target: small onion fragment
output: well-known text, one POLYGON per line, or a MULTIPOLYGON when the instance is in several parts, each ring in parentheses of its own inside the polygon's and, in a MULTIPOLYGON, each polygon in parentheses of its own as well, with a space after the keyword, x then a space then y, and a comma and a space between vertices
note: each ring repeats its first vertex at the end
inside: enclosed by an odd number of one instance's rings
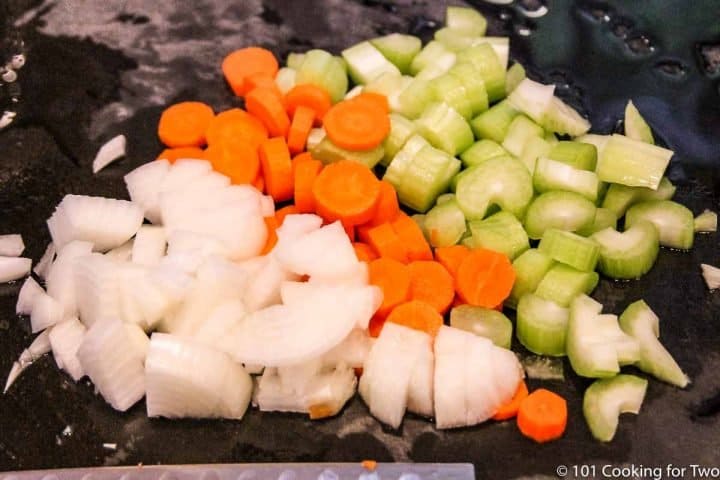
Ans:
POLYGON ((122 134, 116 136, 101 146, 97 153, 92 165, 93 173, 97 173, 111 163, 125 156, 126 152, 126 137, 122 134))
POLYGON ((29 275, 32 265, 32 260, 24 257, 14 257, 0 256, 0 283, 4 283, 19 279, 29 275))
POLYGON ((77 356, 77 352, 84 339, 86 328, 77 318, 72 318, 56 325, 52 328, 49 334, 49 340, 56 363, 58 367, 64 370, 76 381, 84 376, 84 371, 77 356))
POLYGON ((9 234, 7 235, 0 235, 0 256, 15 257, 19 256, 24 252, 25 246, 21 234, 9 234))

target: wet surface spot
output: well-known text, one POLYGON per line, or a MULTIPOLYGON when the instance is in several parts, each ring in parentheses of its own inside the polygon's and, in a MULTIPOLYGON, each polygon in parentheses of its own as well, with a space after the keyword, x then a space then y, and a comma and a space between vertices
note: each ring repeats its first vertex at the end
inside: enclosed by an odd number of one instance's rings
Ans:
POLYGON ((629 50, 633 53, 637 55, 647 55, 651 54, 655 51, 655 47, 651 41, 647 36, 643 35, 638 35, 627 38, 625 42, 629 50))

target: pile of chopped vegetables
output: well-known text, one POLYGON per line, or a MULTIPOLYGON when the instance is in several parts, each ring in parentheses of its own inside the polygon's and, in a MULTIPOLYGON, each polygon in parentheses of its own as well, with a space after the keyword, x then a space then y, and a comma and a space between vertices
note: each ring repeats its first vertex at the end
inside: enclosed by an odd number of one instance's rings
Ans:
MULTIPOLYGON (((397 429, 406 411, 434 419, 438 428, 455 428, 515 418, 521 434, 542 443, 563 436, 568 416, 566 400, 546 389, 528 391, 522 366, 510 348, 513 335, 528 350, 541 356, 566 356, 577 375, 597 379, 585 392, 583 411, 593 436, 604 442, 613 439, 621 412, 639 412, 648 381, 620 371, 627 364, 682 389, 689 380, 658 339, 660 320, 645 302, 639 299, 618 316, 602 312, 604 306, 589 297, 602 275, 614 279, 636 279, 651 270, 661 246, 690 250, 696 231, 716 231, 717 216, 708 210, 695 219, 689 209, 671 200, 676 188, 663 174, 674 152, 654 144, 652 132, 630 101, 625 112, 625 135, 594 135, 589 122, 556 96, 553 87, 526 78, 521 64, 508 68, 509 39, 485 36, 486 20, 475 10, 448 6, 446 24, 426 46, 417 37, 396 33, 356 44, 336 56, 321 49, 291 54, 282 69, 271 52, 259 47, 242 48, 226 56, 221 67, 232 93, 244 99, 244 107, 217 112, 203 102, 183 102, 168 107, 159 119, 158 136, 167 149, 124 177, 130 200, 66 195, 47 222, 52 241, 34 273, 21 287, 17 313, 29 316, 36 338, 15 363, 5 388, 37 357, 52 350, 57 365, 76 381, 87 375, 106 401, 123 412, 145 397, 148 416, 242 418, 251 403, 262 410, 300 412, 314 419, 337 415, 357 390, 377 420, 397 429), (503 308, 515 311, 515 323, 503 314, 503 308)), ((0 281, 12 281, 31 273, 19 235, 0 236, 0 281)), ((96 172, 124 154, 125 136, 118 136, 101 149, 92 167, 96 172)), ((718 270, 706 264, 702 269, 712 289, 720 284, 718 270)))

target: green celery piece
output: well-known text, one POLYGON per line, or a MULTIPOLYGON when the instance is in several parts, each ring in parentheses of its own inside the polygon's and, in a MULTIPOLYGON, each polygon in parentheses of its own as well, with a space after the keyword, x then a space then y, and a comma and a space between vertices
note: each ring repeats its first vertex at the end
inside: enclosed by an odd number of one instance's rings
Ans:
POLYGON ((548 228, 554 228, 567 231, 578 231, 587 228, 593 224, 596 212, 596 208, 593 202, 575 192, 555 191, 550 191, 537 196, 529 206, 525 215, 524 224, 529 237, 533 239, 540 239, 548 228))
POLYGON ((625 413, 638 414, 645 397, 648 381, 630 374, 620 374, 610 378, 597 380, 586 389, 583 400, 583 413, 592 435, 601 442, 608 442, 612 440, 617 430, 620 414, 625 413))
POLYGON ((600 185, 597 175, 594 172, 578 169, 564 163, 544 157, 537 158, 534 172, 533 181, 536 191, 543 193, 548 191, 561 190, 578 193, 594 203, 596 202, 600 185))
POLYGON ((479 70, 484 81, 490 102, 498 101, 506 96, 505 90, 506 68, 490 43, 482 43, 470 47, 457 53, 457 63, 471 63, 479 70))
POLYGON ((384 155, 384 150, 382 145, 367 151, 353 151, 342 148, 333 143, 327 136, 319 142, 319 144, 310 150, 312 156, 325 164, 333 163, 344 159, 356 161, 372 168, 380 162, 384 155))
POLYGON ((367 41, 363 41, 342 51, 342 56, 347 64, 348 70, 351 77, 356 84, 366 84, 372 81, 380 75, 384 73, 390 73, 400 75, 399 69, 383 56, 383 55, 377 48, 367 41))
POLYGON ((442 151, 427 145, 417 152, 405 169, 400 181, 395 185, 399 201, 403 204, 419 212, 424 213, 432 206, 439 195, 447 191, 452 177, 460 170, 460 161, 442 151))
POLYGON ((547 229, 544 233, 537 250, 545 253, 552 258, 557 261, 575 268, 581 271, 594 271, 598 261, 600 253, 600 246, 593 239, 589 239, 572 233, 555 229, 547 229))
POLYGON ((595 272, 584 272, 563 264, 555 263, 548 271, 538 285, 535 291, 536 295, 547 300, 551 300, 564 307, 569 306, 573 299, 579 295, 591 293, 597 285, 599 281, 599 275, 595 272))
POLYGON ((509 102, 505 100, 494 105, 484 112, 473 118, 470 123, 475 136, 480 139, 489 139, 498 143, 502 143, 507 134, 508 129, 512 121, 519 113, 509 102))
POLYGON ((437 200, 435 206, 427 212, 425 219, 425 227, 428 233, 429 239, 429 243, 434 247, 444 247, 457 244, 463 236, 467 228, 464 215, 458 205, 453 195, 449 195, 454 198, 440 200, 441 195, 437 200))
POLYGON ((467 91, 462 81, 457 76, 447 73, 430 80, 430 85, 433 90, 435 98, 437 101, 446 103, 454 109, 467 120, 471 119, 473 112, 473 106, 471 102, 467 91))
POLYGON ((636 279, 647 273, 653 266, 659 252, 659 235, 654 225, 647 221, 636 222, 622 233, 618 232, 613 228, 607 228, 592 234, 591 238, 600 245, 600 257, 598 267, 599 271, 610 278, 619 279, 636 279))
POLYGON ((460 305, 452 309, 450 313, 450 326, 456 328, 470 332, 482 337, 490 339, 494 344, 502 348, 510 349, 511 344, 513 327, 511 322, 502 312, 477 306, 467 305, 460 305))
POLYGON ((561 306, 552 301, 543 299, 531 293, 527 293, 521 297, 517 306, 516 325, 516 335, 521 344, 530 351, 539 355, 562 356, 566 355, 566 333, 569 320, 569 309, 561 306))
POLYGON ((593 144, 583 143, 576 141, 561 141, 553 147, 547 155, 548 158, 565 163, 575 168, 594 172, 597 164, 597 148, 593 144))
POLYGON ((487 27, 487 20, 479 11, 473 8, 452 6, 448 6, 446 10, 446 27, 454 29, 470 35, 481 37, 485 35, 487 27))
POLYGON ((631 100, 629 100, 624 112, 625 116, 624 121, 625 135, 629 138, 651 144, 655 143, 650 127, 643 118, 640 113, 631 100))
POLYGON ((515 63, 507 70, 506 81, 506 93, 509 94, 526 78, 526 73, 524 67, 519 63, 515 63))
POLYGON ((330 95, 333 103, 342 100, 348 88, 348 81, 347 74, 344 63, 338 58, 325 51, 317 49, 313 49, 305 53, 301 65, 297 67, 296 84, 314 84, 326 90, 330 95))
POLYGON ((422 47, 422 42, 418 37, 410 35, 397 33, 393 33, 388 35, 370 40, 371 44, 376 48, 392 63, 399 69, 401 73, 406 74, 410 73, 410 66, 414 58, 420 51, 422 47))
POLYGON ((507 134, 502 143, 502 147, 514 156, 519 157, 528 141, 532 138, 536 137, 541 138, 545 135, 542 127, 523 115, 519 115, 513 119, 508 128, 507 134))
POLYGON ((688 250, 692 248, 694 239, 694 217, 691 211, 681 204, 668 200, 642 202, 635 204, 627 211, 625 219, 625 227, 629 228, 640 221, 649 221, 658 229, 660 245, 681 250, 688 250))
POLYGON ((298 53, 292 52, 288 54, 286 62, 287 67, 293 69, 298 70, 306 58, 304 53, 298 53))
POLYGON ((536 137, 530 137, 526 143, 519 158, 526 166, 533 177, 534 175, 538 158, 546 156, 548 154, 552 147, 548 141, 544 138, 536 137))
POLYGON ((617 225, 617 216, 609 209, 598 207, 596 210, 595 218, 592 224, 584 228, 577 230, 576 234, 587 237, 599 231, 609 228, 615 229, 617 225))
POLYGON ((527 250, 515 259, 512 264, 516 275, 516 279, 509 297, 504 305, 515 309, 519 300, 526 294, 535 292, 542 279, 554 264, 554 260, 550 257, 537 249, 532 248, 527 250))
POLYGON ((508 152, 497 143, 491 140, 483 139, 476 142, 467 149, 461 153, 460 157, 465 167, 471 167, 479 164, 488 159, 501 156, 507 156, 508 152))
POLYGON ((657 189, 663 175, 673 154, 671 150, 666 149, 634 140, 622 135, 614 134, 608 141, 599 157, 596 172, 602 181, 632 186, 646 187, 654 190, 657 189))
POLYGON ((435 147, 440 149, 452 156, 456 155, 469 147, 473 142, 473 135, 470 127, 461 114, 446 103, 433 103, 428 106, 420 117, 416 121, 417 130, 422 135, 435 147))
POLYGON ((399 114, 392 113, 389 115, 391 126, 390 132, 383 143, 384 155, 380 163, 386 167, 390 162, 405 144, 410 137, 416 133, 416 127, 414 122, 399 114))
POLYGON ((467 224, 472 236, 463 240, 463 244, 471 248, 483 248, 500 252, 506 255, 512 260, 529 248, 529 240, 527 235, 521 224, 513 214, 505 211, 501 211, 483 220, 472 220, 467 224))

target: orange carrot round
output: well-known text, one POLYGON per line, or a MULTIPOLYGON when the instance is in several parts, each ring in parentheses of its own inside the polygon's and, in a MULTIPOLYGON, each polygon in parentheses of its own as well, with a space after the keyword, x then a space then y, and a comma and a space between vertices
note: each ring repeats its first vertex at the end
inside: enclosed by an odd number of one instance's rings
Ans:
POLYGON ((282 226, 283 223, 286 216, 300 213, 294 205, 288 205, 279 209, 275 212, 275 216, 277 223, 278 227, 282 226))
POLYGON ((269 253, 274 247, 277 243, 278 239, 276 231, 279 225, 276 216, 271 216, 269 217, 264 217, 264 221, 267 227, 268 235, 265 246, 264 247, 260 254, 265 255, 269 253))
POLYGON ((433 261, 414 261, 408 265, 411 280, 410 287, 410 298, 414 300, 418 300, 426 303, 432 307, 441 314, 444 314, 453 302, 455 296, 453 279, 446 269, 440 263, 433 261))
POLYGON ((462 262, 470 253, 470 249, 463 245, 454 245, 446 247, 437 247, 434 252, 436 261, 442 264, 455 279, 459 268, 462 262))
POLYGON ((348 150, 370 150, 380 145, 390 131, 390 123, 388 115, 378 108, 375 100, 366 100, 352 99, 337 103, 326 113, 323 119, 323 125, 330 140, 337 145, 348 150))
POLYGON ((245 142, 237 141, 227 141, 209 146, 204 153, 204 158, 211 162, 214 170, 229 177, 232 184, 250 184, 257 178, 260 170, 260 163, 256 147, 245 142))
POLYGON ((291 160, 289 151, 283 137, 276 137, 267 140, 260 145, 259 153, 263 176, 265 181, 265 190, 276 202, 280 202, 290 200, 293 195, 294 185, 291 160))
POLYGON ((158 154, 157 160, 163 159, 168 160, 172 165, 176 160, 185 158, 196 159, 200 159, 204 158, 204 151, 197 147, 178 147, 176 148, 170 148, 163 150, 159 156, 158 154))
POLYGON ((390 113, 390 110, 388 100, 386 96, 382 94, 373 92, 363 92, 349 100, 351 101, 365 101, 373 104, 377 108, 385 113, 386 115, 390 113))
POLYGON ((271 137, 285 137, 290 126, 290 120, 285 109, 281 96, 274 89, 260 87, 252 90, 245 95, 245 104, 247 111, 259 119, 266 127, 271 137))
POLYGON ((325 89, 313 84, 301 84, 295 86, 287 92, 285 99, 286 107, 289 115, 293 115, 299 106, 303 106, 312 109, 314 113, 314 121, 315 125, 320 125, 323 118, 327 111, 331 108, 332 104, 331 98, 329 94, 325 89))
POLYGON ((242 49, 236 50, 227 55, 222 62, 222 70, 226 80, 235 94, 239 96, 243 96, 249 91, 249 87, 246 83, 247 77, 257 74, 263 74, 274 77, 278 70, 279 66, 275 57, 269 50, 259 47, 248 47, 242 49))
POLYGON ((392 227, 405 246, 408 253, 408 259, 412 261, 415 260, 432 260, 433 256, 430 246, 425 238, 421 229, 415 221, 403 212, 399 212, 391 223, 392 227))
POLYGON ((275 82, 274 77, 264 72, 259 73, 255 73, 245 77, 245 87, 247 92, 259 87, 268 88, 277 90, 278 94, 282 95, 280 90, 275 82))
POLYGON ((402 325, 428 333, 431 337, 435 337, 439 329, 443 324, 443 318, 434 307, 422 301, 416 300, 412 300, 401 304, 394 308, 387 318, 387 321, 402 325))
POLYGON ((265 183, 264 178, 260 174, 251 184, 259 191, 262 193, 265 193, 265 183))
POLYGON ((158 135, 161 142, 169 147, 199 147, 206 144, 206 131, 214 115, 212 108, 201 102, 182 102, 172 105, 164 110, 160 118, 158 126, 158 135))
POLYGON ((361 240, 369 244, 377 253, 381 257, 391 258, 404 263, 408 262, 407 251, 404 245, 389 223, 385 223, 374 227, 360 227, 358 232, 361 240))
POLYGON ((374 226, 394 220, 400 211, 397 195, 394 187, 387 181, 381 179, 380 186, 380 198, 378 202, 376 213, 372 220, 368 224, 374 226))
POLYGON ((268 138, 268 132, 262 122, 242 109, 234 108, 221 112, 212 119, 208 126, 206 134, 208 145, 223 143, 229 140, 243 140, 252 145, 258 146, 268 138))
POLYGON ((356 239, 356 235, 355 226, 351 223, 349 223, 345 221, 341 221, 342 226, 348 238, 353 243, 356 239))
POLYGON ((307 107, 303 106, 299 106, 295 111, 292 117, 292 122, 289 129, 287 138, 288 143, 288 147, 291 153, 296 154, 305 150, 306 142, 311 129, 313 128, 314 111, 307 107))
POLYGON ((527 396, 520 404, 517 415, 517 424, 522 434, 540 443, 556 439, 562 436, 566 427, 568 414, 566 401, 558 395, 546 389, 537 389, 527 396))
POLYGON ((375 214, 380 195, 380 182, 369 168, 358 162, 347 160, 342 160, 325 167, 317 177, 313 186, 313 192, 317 213, 328 221, 342 220, 348 224, 357 225, 369 221, 375 214))
POLYGON ((379 287, 383 293, 383 299, 381 304, 376 313, 377 316, 384 318, 398 305, 409 300, 410 296, 411 276, 407 265, 390 258, 379 258, 368 263, 369 283, 379 287))
POLYGON ((509 419, 516 416, 521 403, 529 394, 527 386, 524 380, 521 380, 512 399, 507 403, 501 406, 493 416, 492 419, 500 421, 509 419))
POLYGON ((295 204, 299 213, 313 213, 315 210, 315 200, 312 189, 316 179, 322 169, 322 162, 315 160, 310 156, 305 160, 297 161, 293 160, 294 184, 294 196, 295 204))
POLYGON ((515 273, 507 256, 501 253, 490 250, 478 248, 473 250, 462 260, 456 276, 456 285, 457 293, 469 304, 489 308, 494 308, 505 300, 509 295, 515 280, 515 273))
POLYGON ((359 242, 354 242, 353 246, 356 256, 359 261, 370 262, 378 258, 376 253, 370 246, 365 243, 359 242))

